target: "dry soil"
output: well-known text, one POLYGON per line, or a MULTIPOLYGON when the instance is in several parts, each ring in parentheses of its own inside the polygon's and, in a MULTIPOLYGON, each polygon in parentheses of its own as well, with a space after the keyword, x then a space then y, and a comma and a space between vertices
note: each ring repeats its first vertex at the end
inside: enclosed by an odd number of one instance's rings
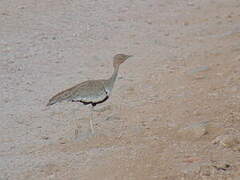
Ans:
POLYGON ((123 0, 119 1, 109 0, 1 0, 0 5, 0 123, 0 180, 152 180, 206 180, 238 180, 240 176, 240 61, 240 0, 123 0), (90 134, 88 107, 75 103, 62 103, 46 107, 49 97, 84 80, 110 77, 112 70, 112 56, 118 53, 132 54, 135 56, 123 64, 111 97, 108 101, 97 107, 94 116, 95 135, 90 134), (74 133, 76 127, 80 129, 77 137, 74 133))

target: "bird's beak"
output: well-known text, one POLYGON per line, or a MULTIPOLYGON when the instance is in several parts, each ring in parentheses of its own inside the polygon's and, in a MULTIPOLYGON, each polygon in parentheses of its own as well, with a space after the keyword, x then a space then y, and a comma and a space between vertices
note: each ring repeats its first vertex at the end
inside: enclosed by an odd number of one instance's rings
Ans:
POLYGON ((134 56, 132 55, 127 55, 127 58, 132 57, 134 56))

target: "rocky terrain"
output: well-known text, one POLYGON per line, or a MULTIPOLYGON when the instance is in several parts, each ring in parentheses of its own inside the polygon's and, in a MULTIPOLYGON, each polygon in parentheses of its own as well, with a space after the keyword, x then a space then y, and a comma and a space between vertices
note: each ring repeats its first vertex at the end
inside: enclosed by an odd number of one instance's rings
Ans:
POLYGON ((139 0, 124 0, 120 1, 106 0, 46 0, 42 1, 28 0, 2 0, 0 4, 0 131, 0 180, 140 180, 239 180, 240 174, 240 1, 236 0, 139 0), (95 135, 90 134, 88 107, 75 103, 63 103, 48 107, 46 105, 51 96, 84 80, 110 77, 112 70, 112 56, 118 53, 134 54, 133 58, 121 65, 119 75, 111 97, 108 101, 96 107, 94 114, 95 135), (80 127, 77 138, 74 133, 75 127, 80 127))

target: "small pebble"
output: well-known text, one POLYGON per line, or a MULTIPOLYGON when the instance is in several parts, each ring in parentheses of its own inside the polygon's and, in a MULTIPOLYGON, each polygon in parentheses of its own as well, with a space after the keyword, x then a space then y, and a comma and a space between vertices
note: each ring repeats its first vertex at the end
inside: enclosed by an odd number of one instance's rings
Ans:
POLYGON ((48 140, 50 138, 46 136, 43 136, 42 139, 44 140, 48 140))

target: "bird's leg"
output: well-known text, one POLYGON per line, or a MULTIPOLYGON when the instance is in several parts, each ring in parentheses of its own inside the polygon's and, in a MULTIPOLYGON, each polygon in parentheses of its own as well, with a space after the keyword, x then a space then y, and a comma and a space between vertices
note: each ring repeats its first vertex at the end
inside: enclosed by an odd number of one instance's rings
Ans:
POLYGON ((78 132, 79 133, 78 129, 75 129, 74 135, 75 133, 75 140, 78 136, 78 132))
MULTIPOLYGON (((118 108, 121 113, 122 107, 123 102, 122 104, 123 98, 118 95, 115 95, 118 102, 118 105, 115 107, 118 108)), ((113 106, 113 105, 112 104, 112 106, 113 106)))
MULTIPOLYGON (((74 132, 75 136, 75 139, 78 137, 79 131, 78 119, 76 117, 75 122, 75 124, 76 128, 74 132)), ((74 111, 74 116, 77 117, 76 115, 76 111, 74 111)))
POLYGON ((93 124, 92 120, 93 122, 93 116, 94 106, 91 106, 91 110, 90 121, 90 126, 92 134, 94 134, 94 129, 93 124))

